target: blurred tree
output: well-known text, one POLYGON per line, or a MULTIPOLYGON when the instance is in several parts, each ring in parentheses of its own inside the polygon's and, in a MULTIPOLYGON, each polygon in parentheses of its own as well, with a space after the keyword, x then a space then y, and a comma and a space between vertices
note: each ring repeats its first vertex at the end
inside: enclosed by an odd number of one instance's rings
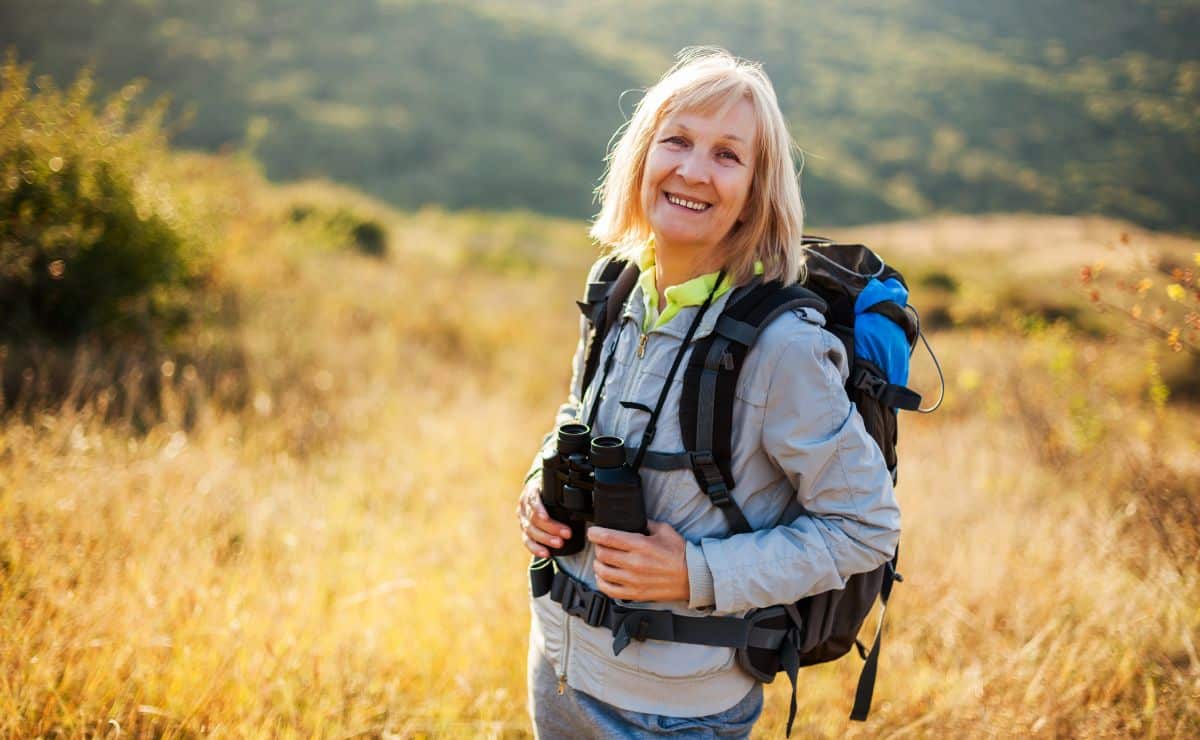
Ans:
POLYGON ((168 332, 187 318, 178 294, 205 278, 203 235, 188 219, 187 208, 162 173, 168 155, 161 120, 163 104, 155 105, 135 116, 129 110, 140 89, 130 84, 95 111, 90 102, 93 80, 86 72, 64 93, 46 79, 39 80, 36 91, 29 90, 28 70, 11 59, 0 68, 0 316, 0 337, 70 339, 91 331, 110 336, 133 330, 168 332))

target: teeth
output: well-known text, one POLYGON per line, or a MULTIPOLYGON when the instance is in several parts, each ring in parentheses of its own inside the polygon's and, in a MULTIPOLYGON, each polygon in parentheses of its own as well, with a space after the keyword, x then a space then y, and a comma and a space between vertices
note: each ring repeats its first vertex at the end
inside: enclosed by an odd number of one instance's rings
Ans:
POLYGON ((694 211, 705 211, 710 205, 704 203, 692 201, 680 198, 671 194, 667 194, 666 196, 669 202, 678 205, 680 205, 694 211))

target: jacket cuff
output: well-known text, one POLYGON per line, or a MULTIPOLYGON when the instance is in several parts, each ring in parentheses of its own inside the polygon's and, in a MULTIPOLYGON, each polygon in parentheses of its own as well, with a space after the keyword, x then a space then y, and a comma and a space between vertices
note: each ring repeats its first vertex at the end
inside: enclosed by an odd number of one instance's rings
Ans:
POLYGON ((712 573, 700 545, 687 541, 685 553, 689 582, 689 607, 693 609, 707 609, 715 606, 715 590, 712 573))

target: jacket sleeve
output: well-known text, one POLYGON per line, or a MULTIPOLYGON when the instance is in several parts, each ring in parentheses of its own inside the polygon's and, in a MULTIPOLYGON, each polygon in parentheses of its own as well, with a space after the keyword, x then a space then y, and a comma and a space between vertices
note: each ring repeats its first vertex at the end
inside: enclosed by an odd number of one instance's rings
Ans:
MULTIPOLYGON (((783 473, 797 494, 790 510, 800 511, 799 515, 771 528, 689 545, 689 570, 703 579, 711 575, 713 606, 723 613, 796 601, 809 595, 843 587, 848 576, 871 570, 893 557, 898 542, 900 518, 891 479, 881 453, 846 394, 843 385, 848 372, 843 344, 832 334, 810 323, 790 338, 773 363, 760 441, 765 453, 783 473), (701 554, 708 573, 698 561, 701 554)), ((706 596, 693 588, 693 607, 706 596)))

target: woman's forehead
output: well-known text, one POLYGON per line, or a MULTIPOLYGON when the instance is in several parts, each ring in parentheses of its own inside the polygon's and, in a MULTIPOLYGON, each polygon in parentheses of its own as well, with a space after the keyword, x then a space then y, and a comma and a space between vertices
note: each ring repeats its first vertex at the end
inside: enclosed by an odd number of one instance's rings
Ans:
POLYGON ((739 97, 728 100, 713 101, 708 105, 695 106, 677 109, 669 112, 664 116, 661 127, 675 126, 686 130, 699 131, 743 142, 749 144, 755 139, 759 129, 759 122, 753 104, 746 97, 739 97))

